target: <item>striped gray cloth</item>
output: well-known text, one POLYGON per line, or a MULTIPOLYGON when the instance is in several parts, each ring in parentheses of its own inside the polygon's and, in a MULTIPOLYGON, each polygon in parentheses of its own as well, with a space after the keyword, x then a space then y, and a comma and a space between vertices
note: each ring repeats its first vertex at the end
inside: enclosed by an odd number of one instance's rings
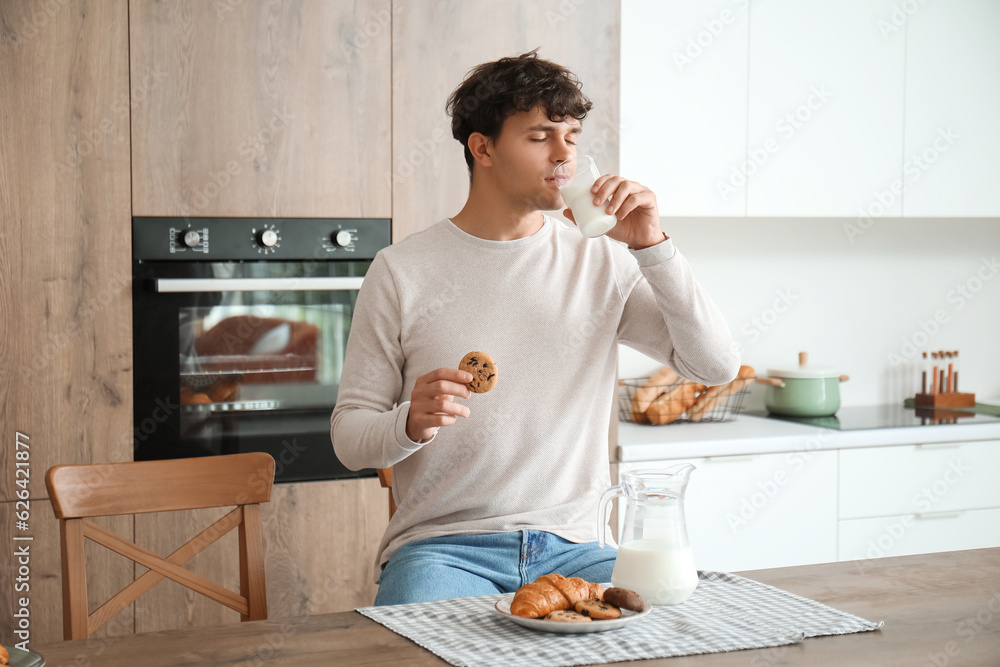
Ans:
POLYGON ((495 612, 494 605, 504 595, 490 595, 393 606, 360 608, 356 611, 409 639, 453 665, 467 667, 508 667, 544 664, 551 667, 596 664, 780 646, 795 643, 809 637, 871 631, 882 627, 882 622, 874 623, 789 592, 732 574, 699 571, 699 586, 683 605, 654 607, 648 615, 622 628, 601 633, 565 635, 534 631, 516 624, 495 612))

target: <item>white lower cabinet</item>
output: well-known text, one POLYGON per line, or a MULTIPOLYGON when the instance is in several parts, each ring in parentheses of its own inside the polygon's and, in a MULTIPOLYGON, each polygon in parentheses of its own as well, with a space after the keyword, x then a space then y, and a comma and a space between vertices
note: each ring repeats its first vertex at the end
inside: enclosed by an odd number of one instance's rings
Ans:
POLYGON ((943 512, 1000 507, 1000 484, 995 483, 997 472, 1000 468, 1000 441, 957 442, 861 448, 840 451, 840 519, 855 519, 915 514, 926 515, 943 512))
POLYGON ((840 451, 840 501, 838 547, 838 560, 860 560, 912 554, 1000 546, 1000 487, 995 480, 1000 464, 1000 440, 875 447, 840 451))
POLYGON ((890 556, 898 556, 933 552, 996 547, 1000 546, 1000 508, 962 511, 843 520, 839 522, 839 537, 838 560, 866 560, 890 556))
POLYGON ((867 560, 881 557, 1000 546, 1000 486, 994 480, 1000 465, 1000 440, 989 441, 913 444, 837 450, 725 456, 619 464, 619 475, 640 469, 659 470, 684 462, 697 466, 691 477, 685 501, 688 533, 699 570, 739 571, 843 560, 867 560))
POLYGON ((789 453, 712 457, 696 459, 619 464, 619 474, 641 469, 661 469, 683 462, 693 463, 698 469, 692 473, 685 501, 688 533, 698 568, 704 570, 735 571, 834 561, 837 557, 837 451, 802 451, 789 453))

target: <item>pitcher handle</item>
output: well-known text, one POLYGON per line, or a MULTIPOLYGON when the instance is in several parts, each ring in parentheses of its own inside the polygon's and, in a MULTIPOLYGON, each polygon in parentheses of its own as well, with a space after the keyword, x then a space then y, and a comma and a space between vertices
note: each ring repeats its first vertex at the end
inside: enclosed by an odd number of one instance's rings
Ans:
POLYGON ((608 519, 607 509, 609 504, 613 499, 624 495, 621 485, 617 485, 606 490, 599 501, 598 528, 598 541, 601 548, 605 547, 606 543, 606 537, 605 533, 607 525, 608 519))

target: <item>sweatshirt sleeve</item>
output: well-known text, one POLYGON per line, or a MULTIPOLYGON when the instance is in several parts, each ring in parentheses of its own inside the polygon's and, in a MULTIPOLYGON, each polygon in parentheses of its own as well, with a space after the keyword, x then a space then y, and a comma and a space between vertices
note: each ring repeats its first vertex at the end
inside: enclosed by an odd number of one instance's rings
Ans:
POLYGON ((347 345, 336 405, 331 417, 331 436, 335 453, 344 465, 353 470, 391 466, 422 446, 409 440, 404 433, 409 403, 401 401, 403 356, 400 340, 401 323, 399 301, 392 274, 382 254, 376 256, 368 271, 357 298, 347 345))
POLYGON ((671 367, 682 377, 712 386, 727 383, 736 377, 740 366, 740 354, 720 310, 696 280, 688 262, 675 247, 671 238, 649 248, 629 251, 634 258, 622 284, 626 300, 618 334, 621 342, 671 367))

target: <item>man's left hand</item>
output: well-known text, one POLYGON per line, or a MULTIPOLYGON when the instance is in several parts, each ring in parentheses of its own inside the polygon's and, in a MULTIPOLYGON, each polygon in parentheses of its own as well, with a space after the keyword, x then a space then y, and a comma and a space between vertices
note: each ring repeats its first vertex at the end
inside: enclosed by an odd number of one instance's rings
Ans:
MULTIPOLYGON (((638 249, 649 247, 663 241, 666 237, 661 228, 655 194, 648 188, 638 183, 613 175, 602 175, 591 188, 596 206, 606 200, 605 212, 616 217, 619 223, 607 234, 610 238, 627 244, 629 248, 638 249)), ((575 223, 575 219, 567 208, 563 214, 575 223)))

